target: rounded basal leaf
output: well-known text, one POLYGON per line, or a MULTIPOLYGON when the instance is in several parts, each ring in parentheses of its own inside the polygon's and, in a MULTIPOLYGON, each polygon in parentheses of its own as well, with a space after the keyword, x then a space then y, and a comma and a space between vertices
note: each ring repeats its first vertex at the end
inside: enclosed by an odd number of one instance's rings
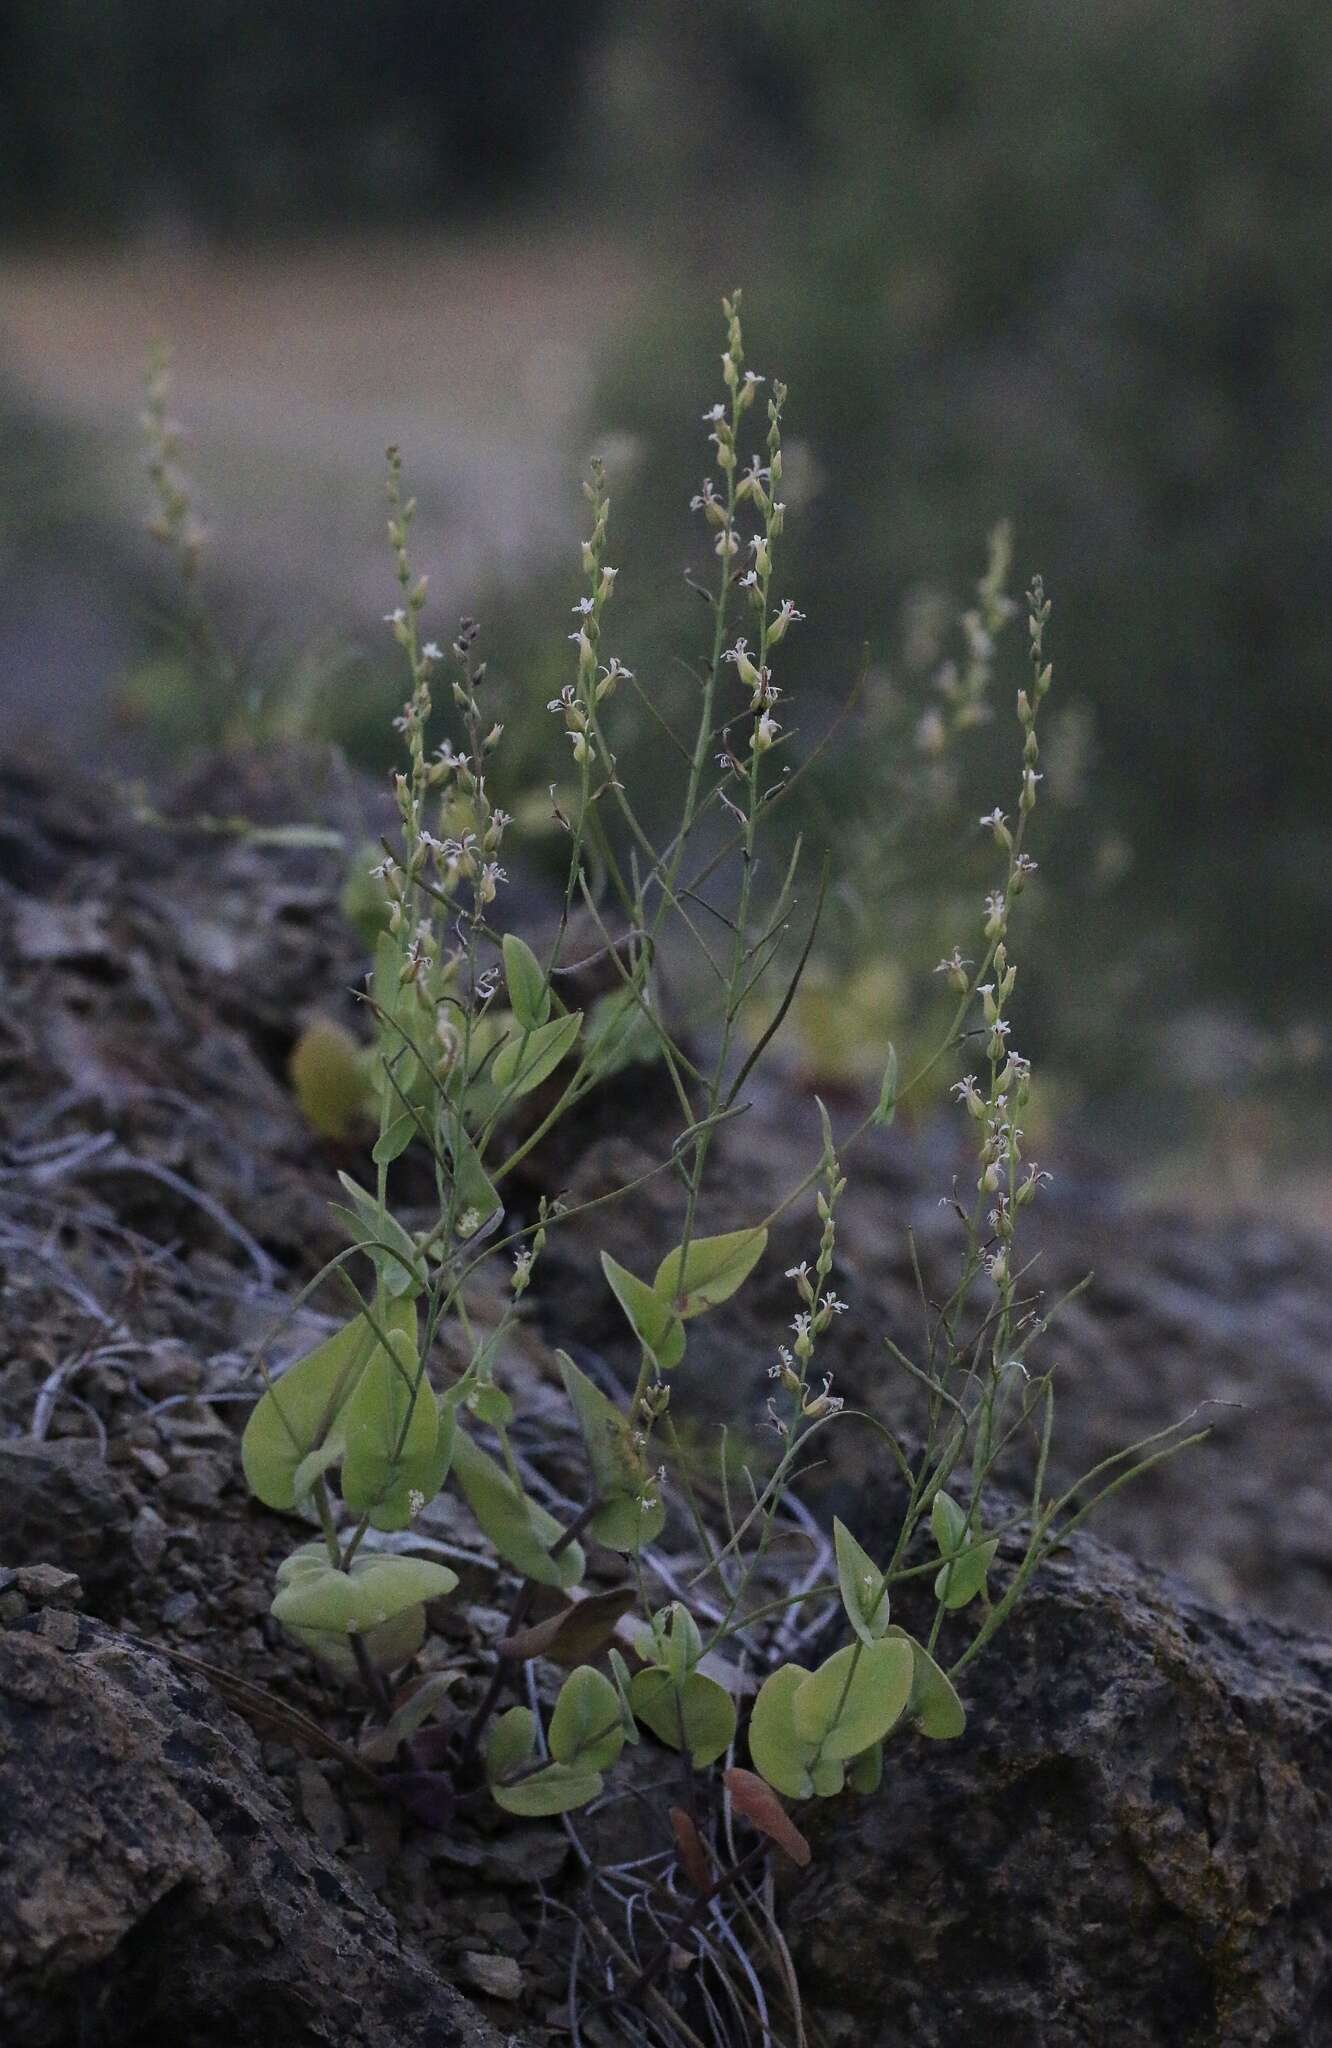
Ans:
POLYGON ((582 1579, 585 1563, 584 1552, 576 1542, 567 1543, 556 1557, 551 1555, 551 1547, 563 1534, 557 1520, 513 1485, 506 1472, 460 1428, 455 1439, 453 1470, 474 1517, 499 1554, 518 1571, 537 1582, 566 1590, 582 1579))
POLYGON ((847 1773, 847 1781, 851 1789, 860 1795, 870 1795, 878 1790, 883 1775, 883 1743, 878 1742, 851 1761, 847 1773))
POLYGON ((801 1666, 788 1664, 771 1673, 759 1690, 750 1718, 748 1736, 749 1754, 756 1770, 776 1790, 796 1799, 810 1796, 814 1789, 809 1767, 815 1748, 797 1733, 794 1717, 795 1695, 811 1674, 801 1666))
POLYGON ((936 1740, 956 1739, 964 1733, 966 1721, 965 1708, 951 1681, 924 1646, 901 1630, 894 1628, 892 1633, 910 1644, 914 1659, 912 1692, 907 1711, 908 1718, 923 1736, 936 1740))
POLYGON ((525 1032, 519 1027, 497 1054, 490 1071, 493 1084, 503 1097, 510 1098, 527 1094, 547 1078, 573 1048, 582 1025, 582 1012, 572 1012, 525 1032))
POLYGON ((989 1568, 997 1551, 997 1539, 977 1543, 974 1548, 942 1566, 934 1581, 935 1597, 950 1611, 964 1608, 984 1591, 989 1568))
POLYGON ((598 1509, 590 1524, 591 1534, 607 1547, 631 1554, 656 1537, 664 1524, 665 1510, 658 1498, 645 1505, 649 1477, 626 1415, 560 1350, 555 1356, 586 1447, 598 1509))
POLYGON ((762 1227, 692 1240, 684 1251, 677 1247, 663 1259, 653 1282, 653 1292, 686 1321, 731 1297, 743 1283, 766 1248, 768 1231, 762 1227))
POLYGON ((882 1637, 889 1627, 890 1603, 884 1575, 843 1523, 835 1518, 834 1533, 838 1580, 845 1611, 852 1627, 863 1643, 870 1644, 882 1637))
POLYGON ((825 1756, 814 1761, 810 1767, 811 1784, 814 1795, 823 1798, 835 1797, 843 1790, 846 1779, 845 1763, 839 1758, 825 1756))
POLYGON ((634 1716, 671 1748, 687 1750, 696 1769, 708 1766, 726 1751, 734 1737, 737 1717, 734 1702, 728 1692, 718 1683, 695 1670, 685 1680, 682 1688, 677 1688, 669 1672, 657 1665, 637 1673, 630 1684, 629 1699, 634 1716))
POLYGON ((524 1817, 550 1817, 586 1805, 601 1793, 604 1781, 600 1773, 558 1763, 552 1763, 531 1775, 508 1785, 492 1782, 489 1789, 499 1807, 512 1814, 524 1817))
POLYGON ((669 1303, 663 1300, 644 1282, 603 1251, 600 1259, 607 1280, 638 1339, 662 1372, 673 1371, 685 1355, 686 1339, 682 1322, 669 1303))
POLYGON ((507 933, 502 942, 505 981, 511 1009, 519 1029, 530 1031, 546 1023, 551 1009, 551 993, 541 966, 531 948, 515 934, 507 933))
POLYGON ((792 1710, 795 1733, 823 1758, 846 1759, 856 1755, 886 1735, 905 1711, 910 1697, 914 1662, 909 1644, 888 1638, 868 1645, 852 1644, 830 1657, 793 1695, 792 1710))
POLYGON ((406 1299, 383 1302, 377 1319, 392 1351, 378 1343, 339 1419, 345 1442, 341 1479, 342 1497, 355 1514, 366 1514, 374 1527, 385 1530, 406 1529, 414 1512, 437 1494, 445 1479, 453 1439, 450 1427, 441 1428, 441 1411, 417 1355, 415 1306, 406 1299))
POLYGON ((562 1686, 548 1731, 550 1753, 557 1762, 593 1771, 603 1771, 614 1763, 625 1741, 620 1705, 614 1684, 595 1668, 585 1665, 571 1673, 562 1686))
POLYGON ((333 1566, 319 1544, 310 1544, 283 1562, 278 1574, 279 1589, 272 1603, 273 1617, 284 1625, 342 1638, 353 1632, 365 1635, 403 1611, 453 1592, 458 1582, 455 1572, 433 1561, 405 1556, 365 1556, 356 1558, 347 1572, 333 1566))
MULTIPOLYGON (((278 1510, 292 1510, 298 1497, 297 1474, 309 1455, 323 1447, 370 1354, 374 1341, 370 1327, 358 1316, 281 1375, 261 1398, 249 1420, 242 1439, 242 1463, 249 1488, 265 1505, 278 1510)), ((303 1477, 299 1492, 307 1492, 317 1473, 312 1470, 303 1477)))
POLYGON ((491 1727, 486 1750, 486 1770, 492 1780, 521 1770, 536 1754, 536 1722, 531 1710, 523 1706, 515 1706, 497 1718, 491 1727))
MULTIPOLYGON (((404 1610, 385 1623, 362 1633, 358 1639, 371 1666, 382 1673, 391 1673, 405 1664, 420 1651, 424 1641, 426 1624, 424 1608, 418 1605, 404 1610)), ((307 1629, 283 1623, 285 1633, 329 1670, 346 1681, 360 1681, 361 1671, 349 1636, 338 1637, 320 1629, 307 1629)))

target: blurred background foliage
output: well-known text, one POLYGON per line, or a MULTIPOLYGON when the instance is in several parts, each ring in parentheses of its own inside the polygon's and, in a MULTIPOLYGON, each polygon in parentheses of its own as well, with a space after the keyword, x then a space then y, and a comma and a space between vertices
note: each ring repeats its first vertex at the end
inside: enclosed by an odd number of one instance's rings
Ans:
MULTIPOLYGON (((829 748, 790 817, 850 870, 828 920, 823 979, 806 1010, 845 1025, 838 977, 913 1018, 908 994, 972 911, 986 847, 935 831, 935 797, 956 797, 967 819, 1009 798, 1018 646, 994 686, 999 715, 942 769, 919 744, 948 622, 969 601, 995 519, 1014 520, 1018 583, 1039 566, 1054 597, 1056 671, 1040 859, 1058 888, 1034 888, 1024 966, 1028 1050, 1074 1076, 1129 1144, 1237 1125, 1238 1104, 1285 1101, 1307 1144, 1326 1135, 1325 987, 1332 913, 1327 567, 1332 558, 1332 184, 1327 157, 1332 11, 1313 0, 942 0, 596 0, 556 7, 512 0, 331 0, 273 8, 252 0, 10 0, 0 17, 1 216, 14 264, 33 246, 94 266, 106 248, 297 249, 334 232, 382 282, 386 373, 396 397, 412 338, 393 326, 403 273, 383 256, 385 233, 463 251, 429 310, 485 348, 487 291, 497 351, 515 320, 534 321, 530 445, 549 444, 555 477, 601 446, 612 465, 621 580, 615 645, 668 707, 684 688, 669 655, 700 640, 700 609, 679 572, 709 558, 685 506, 706 465, 701 410, 716 393, 718 292, 744 283, 753 367, 789 383, 788 587, 810 621, 782 650, 804 744, 826 729, 859 679, 847 744, 829 748), (566 289, 509 298, 477 251, 552 249, 566 289), (614 317, 597 305, 606 275, 617 277, 614 317)), ((194 704, 145 612, 153 575, 108 515, 96 550, 98 461, 56 403, 28 393, 12 366, 0 543, 29 593, 76 547, 95 568, 91 640, 122 707, 176 741, 237 731, 246 707, 194 704), (134 598, 114 619, 112 579, 134 598)), ((562 528, 531 547, 455 548, 508 687, 536 706, 559 687, 570 584, 562 528)), ((383 650, 311 668, 279 634, 250 665, 249 700, 383 758, 383 650)), ((324 640, 364 633, 325 531, 307 577, 324 640)), ((254 617, 257 571, 218 557, 219 603, 238 622, 254 617)), ((488 490, 485 461, 424 483, 446 499, 488 490)), ((537 734, 511 757, 515 793, 545 781, 537 734)), ((39 691, 40 636, 25 627, 26 687, 39 691)), ((362 475, 367 533, 374 527, 373 476, 362 475)), ((246 518, 237 493, 218 520, 246 518)))

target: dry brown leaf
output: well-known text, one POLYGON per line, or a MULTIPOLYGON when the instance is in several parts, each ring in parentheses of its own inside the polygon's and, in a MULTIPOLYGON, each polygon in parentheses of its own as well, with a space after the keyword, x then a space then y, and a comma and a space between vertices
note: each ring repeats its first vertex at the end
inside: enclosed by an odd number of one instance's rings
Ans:
POLYGON ((672 1806, 668 1812, 682 1869, 700 1896, 707 1897, 713 1889, 713 1878, 708 1858, 697 1829, 691 1817, 680 1807, 672 1806))
POLYGON ((725 1772, 725 1785, 735 1810, 745 1817, 758 1831, 776 1844, 800 1867, 806 1867, 811 1859, 811 1850, 807 1840, 793 1822, 774 1791, 762 1778, 745 1769, 734 1767, 725 1772))
POLYGON ((571 1668, 596 1658, 611 1641, 618 1623, 637 1602, 634 1588, 623 1587, 577 1599, 550 1617, 503 1639, 498 1646, 499 1655, 513 1662, 544 1656, 571 1668))

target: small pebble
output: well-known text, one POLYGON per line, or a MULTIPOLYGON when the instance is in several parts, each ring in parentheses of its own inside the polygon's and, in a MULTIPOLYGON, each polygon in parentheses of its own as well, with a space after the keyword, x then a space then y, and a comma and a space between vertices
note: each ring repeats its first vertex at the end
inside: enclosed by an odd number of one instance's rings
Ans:
POLYGON ((146 1574, 155 1574, 160 1566, 167 1546, 169 1532, 165 1521, 153 1508, 144 1505, 137 1515, 130 1531, 130 1548, 136 1562, 146 1574))
POLYGON ((29 1600, 52 1607, 74 1607, 82 1599, 83 1591, 81 1581, 76 1574, 50 1564, 17 1567, 15 1574, 15 1583, 19 1591, 29 1600))
POLYGON ((503 1955, 465 1952, 458 1959, 457 1968, 460 1979, 471 1988, 493 1998, 509 2001, 519 2000, 523 1992, 523 1972, 514 1959, 503 1955))
POLYGON ((42 1612, 39 1627, 40 1635, 53 1643, 62 1651, 72 1652, 77 1648, 79 1635, 79 1620, 77 1615, 68 1609, 55 1607, 46 1607, 42 1612))

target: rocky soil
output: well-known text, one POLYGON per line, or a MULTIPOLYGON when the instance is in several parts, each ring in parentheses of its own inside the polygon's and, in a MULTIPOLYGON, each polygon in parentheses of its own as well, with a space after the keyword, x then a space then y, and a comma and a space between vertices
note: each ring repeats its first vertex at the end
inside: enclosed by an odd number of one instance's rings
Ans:
MULTIPOLYGON (((329 1301, 293 1297, 339 1244, 324 1205, 355 1153, 312 1136, 285 1082, 289 1049, 312 1013, 353 1018, 360 949, 340 916, 338 855, 198 828, 197 817, 331 821, 358 839, 370 815, 363 791, 337 773, 253 763, 215 767, 162 803, 173 823, 138 824, 114 793, 15 768, 0 784, 0 1712, 0 2036, 16 2048, 188 2041, 567 2041, 570 1979, 583 1983, 581 2041, 721 2039, 796 2041, 781 1968, 724 1964, 740 1922, 707 1913, 677 1938, 680 1953, 642 2023, 588 2001, 680 1922, 688 1893, 662 1840, 662 1751, 643 1755, 631 1798, 566 1828, 462 1810, 447 1823, 356 1760, 367 1717, 283 1640, 266 1617, 272 1576, 292 1526, 254 1507, 239 1481, 237 1434, 255 1394, 254 1351, 285 1313, 271 1357, 295 1356, 327 1327, 329 1301)), ((1096 1177, 1062 1172, 1040 1213, 1037 1284, 1049 1303, 1096 1271, 1044 1340, 1061 1367, 1059 1482, 1198 1407, 1214 1434, 1107 1505, 1098 1542, 1074 1539, 968 1679, 969 1732, 957 1745, 905 1745, 879 1798, 818 1810, 811 1871, 781 1874, 778 1919, 795 1958, 809 2043, 1298 2044, 1332 2041, 1332 1510, 1325 1475, 1332 1434, 1332 1282, 1326 1244, 1248 1217, 1218 1223, 1130 1209, 1096 1177)), ((881 1339, 911 1343, 922 1324, 911 1237, 928 1296, 942 1284, 956 1245, 944 1196, 961 1161, 944 1129, 888 1132, 857 1155, 841 1240, 837 1391, 911 1431, 915 1406, 881 1339)), ((556 1400, 551 1344, 560 1341, 609 1384, 631 1364, 594 1260, 601 1244, 641 1270, 673 1198, 668 1179, 555 1235, 500 1375, 522 1398, 521 1454, 554 1507, 575 1499, 580 1473, 556 1400)), ((773 1347, 794 1306, 784 1270, 813 1251, 807 1213, 785 1218, 741 1307, 698 1324, 676 1400, 704 1420, 724 1413, 758 1438, 773 1347)), ((638 1070, 564 1144, 539 1149, 513 1199, 520 1212, 542 1189, 587 1198, 658 1156, 664 1104, 650 1070, 638 1070)), ((459 1672, 462 1706, 479 1695, 511 1582, 448 1494, 417 1534, 463 1576, 423 1659, 459 1672)), ((717 1220, 765 1211, 816 1151, 814 1108, 775 1082, 717 1143, 717 1220)), ((844 1427, 808 1495, 820 1521, 840 1510, 871 1544, 893 1501, 869 1434, 844 1427)), ((817 1576, 825 1541, 813 1526, 780 1567, 817 1576)), ((542 1662, 527 1669, 538 1700, 560 1679, 542 1662)))

